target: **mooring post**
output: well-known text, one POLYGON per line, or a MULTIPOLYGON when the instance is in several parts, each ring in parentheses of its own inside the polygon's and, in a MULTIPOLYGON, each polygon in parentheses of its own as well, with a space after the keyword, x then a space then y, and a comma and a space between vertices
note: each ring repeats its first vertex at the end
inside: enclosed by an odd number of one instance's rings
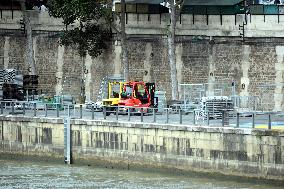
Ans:
POLYGON ((238 111, 237 115, 236 120, 237 118, 236 123, 236 127, 239 128, 239 123, 240 125, 239 121, 240 115, 238 111))
POLYGON ((22 104, 23 111, 23 115, 25 115, 25 103, 22 104))
POLYGON ((64 118, 64 162, 68 164, 71 164, 72 163, 71 154, 71 132, 70 117, 66 118, 64 118))
POLYGON ((57 117, 59 117, 59 104, 56 104, 57 117))
POLYGON ((16 113, 15 112, 15 108, 14 110, 15 106, 14 108, 15 105, 13 101, 12 103, 12 114, 16 113))
POLYGON ((47 104, 44 104, 44 116, 47 117, 47 104))
POLYGON ((225 112, 226 111, 222 110, 222 127, 224 127, 225 123, 225 112))
POLYGON ((3 109, 3 102, 1 102, 1 114, 3 115, 4 110, 3 109))
POLYGON ((268 117, 268 129, 270 130, 272 128, 271 119, 271 114, 269 114, 268 117))
POLYGON ((95 118, 94 113, 94 107, 93 104, 91 108, 92 112, 92 120, 94 120, 94 116, 95 118))
POLYGON ((36 117, 36 103, 34 103, 33 106, 34 113, 34 117, 36 117))
POLYGON ((169 123, 169 112, 167 107, 166 112, 166 123, 169 123))
POLYGON ((115 108, 116 112, 116 121, 118 121, 118 107, 115 108))
POLYGON ((209 111, 207 111, 207 124, 209 127, 210 124, 209 111))
POLYGON ((80 104, 80 110, 79 108, 80 116, 79 114, 80 118, 81 120, 83 116, 82 115, 82 111, 83 113, 82 108, 82 104, 80 104))
POLYGON ((196 123, 195 120, 196 122, 196 111, 194 109, 193 114, 193 125, 197 124, 196 123))
POLYGON ((253 112, 252 117, 252 128, 255 128, 255 114, 253 112))
POLYGON ((153 107, 153 123, 156 123, 156 111, 153 107))
POLYGON ((128 113, 128 121, 130 121, 130 107, 127 107, 128 113))
POLYGON ((106 119, 106 106, 103 106, 103 115, 105 121, 106 119))
POLYGON ((143 108, 140 109, 141 117, 141 122, 143 122, 143 108))
POLYGON ((179 109, 179 123, 182 124, 182 111, 183 110, 179 109))

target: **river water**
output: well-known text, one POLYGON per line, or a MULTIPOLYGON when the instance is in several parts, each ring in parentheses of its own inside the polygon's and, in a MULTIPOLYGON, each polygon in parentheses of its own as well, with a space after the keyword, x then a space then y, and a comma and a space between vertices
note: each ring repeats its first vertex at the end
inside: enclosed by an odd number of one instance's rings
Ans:
POLYGON ((255 182, 243 181, 236 181, 229 179, 217 179, 200 177, 200 176, 179 175, 163 173, 154 173, 142 171, 121 170, 83 166, 79 166, 59 164, 53 164, 38 162, 12 161, 0 160, 0 189, 17 189, 32 188, 36 189, 45 188, 107 188, 121 189, 128 188, 140 189, 144 188, 151 189, 157 189, 161 188, 172 189, 207 189, 211 188, 218 189, 279 189, 284 187, 255 182))

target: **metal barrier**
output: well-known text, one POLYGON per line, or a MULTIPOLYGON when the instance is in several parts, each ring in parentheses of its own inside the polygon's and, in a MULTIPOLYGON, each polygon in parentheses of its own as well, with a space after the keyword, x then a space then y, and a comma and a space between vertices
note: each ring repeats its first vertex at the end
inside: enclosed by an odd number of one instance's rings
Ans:
POLYGON ((3 101, 0 103, 1 115, 12 115, 16 116, 19 115, 29 117, 39 117, 64 118, 94 120, 106 120, 118 122, 119 121, 128 122, 149 123, 170 124, 207 126, 212 127, 230 127, 243 128, 280 129, 284 129, 284 112, 246 112, 222 111, 222 117, 217 119, 212 118, 208 115, 202 118, 201 119, 197 109, 191 113, 185 112, 181 109, 177 111, 170 108, 165 108, 163 112, 158 112, 157 108, 126 107, 120 106, 106 107, 102 107, 102 111, 96 111, 94 107, 87 109, 82 106, 84 105, 70 105, 62 106, 62 104, 52 104, 45 103, 45 104, 33 102, 21 101, 3 101))

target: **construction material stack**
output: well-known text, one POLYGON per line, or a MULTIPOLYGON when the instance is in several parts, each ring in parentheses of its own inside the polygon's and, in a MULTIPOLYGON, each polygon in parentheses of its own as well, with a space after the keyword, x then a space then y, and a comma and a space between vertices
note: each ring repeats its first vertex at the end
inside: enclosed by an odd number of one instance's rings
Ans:
POLYGON ((166 96, 166 92, 164 91, 155 91, 155 95, 153 96, 157 97, 158 101, 157 110, 158 108, 157 112, 162 113, 164 112, 164 108, 168 107, 167 106, 166 100, 167 102, 166 96))
POLYGON ((38 95, 37 88, 38 90, 38 75, 24 75, 23 80, 23 84, 24 94, 26 94, 28 99, 29 99, 29 96, 32 97, 35 95, 38 95))
POLYGON ((3 69, 5 70, 0 70, 0 96, 2 100, 8 100, 6 99, 17 100, 22 100, 24 99, 23 86, 23 76, 18 70, 12 69, 3 69))
POLYGON ((202 97, 200 103, 200 111, 201 115, 205 117, 206 119, 208 115, 210 119, 211 118, 217 119, 222 118, 222 114, 225 112, 227 112, 233 110, 233 101, 226 96, 209 96, 207 97, 202 97))

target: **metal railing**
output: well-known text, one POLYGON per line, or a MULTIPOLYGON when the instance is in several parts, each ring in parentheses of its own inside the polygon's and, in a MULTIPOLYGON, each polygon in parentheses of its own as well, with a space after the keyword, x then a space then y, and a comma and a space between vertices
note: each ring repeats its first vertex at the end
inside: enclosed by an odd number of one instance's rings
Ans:
POLYGON ((72 119, 99 120, 106 120, 118 122, 124 122, 149 123, 166 124, 200 126, 232 127, 241 128, 282 129, 284 129, 284 112, 242 112, 242 113, 231 111, 223 111, 222 116, 217 119, 210 117, 209 113, 201 116, 198 114, 199 110, 195 110, 192 112, 185 112, 180 109, 178 110, 170 108, 164 108, 162 112, 156 108, 126 107, 121 106, 103 107, 101 111, 96 111, 93 105, 90 109, 86 109, 83 104, 75 105, 67 105, 57 104, 16 101, 2 101, 0 104, 0 111, 1 115, 9 115, 31 117, 65 118, 68 117, 72 119))

